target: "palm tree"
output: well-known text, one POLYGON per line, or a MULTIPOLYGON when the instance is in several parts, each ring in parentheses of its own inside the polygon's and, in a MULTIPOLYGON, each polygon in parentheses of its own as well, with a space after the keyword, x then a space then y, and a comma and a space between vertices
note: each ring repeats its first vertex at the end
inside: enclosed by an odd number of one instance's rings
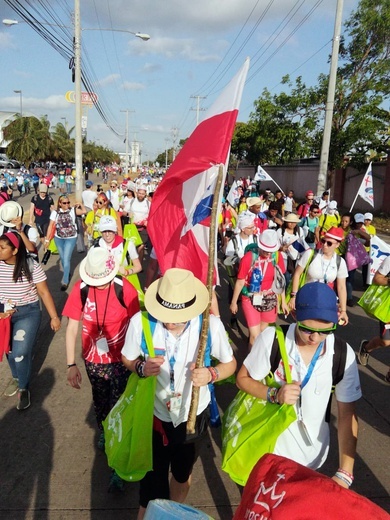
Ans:
POLYGON ((23 164, 27 165, 34 161, 41 159, 45 159, 50 151, 50 143, 51 141, 49 129, 50 124, 45 117, 40 120, 34 116, 28 117, 18 116, 8 123, 4 130, 4 139, 10 142, 7 148, 7 152, 11 158, 13 157, 23 164))
POLYGON ((74 126, 68 131, 65 126, 61 123, 57 123, 52 134, 52 139, 54 143, 54 158, 61 161, 68 162, 74 158, 75 152, 75 141, 71 136, 74 130, 74 126))

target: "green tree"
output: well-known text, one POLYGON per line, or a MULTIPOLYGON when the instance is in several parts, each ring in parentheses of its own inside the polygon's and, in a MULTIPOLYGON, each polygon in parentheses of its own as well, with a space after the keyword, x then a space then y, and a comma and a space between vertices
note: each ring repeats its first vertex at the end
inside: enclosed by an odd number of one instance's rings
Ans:
MULTIPOLYGON (((329 170, 342 166, 348 156, 352 165, 361 170, 372 150, 378 155, 386 149, 388 140, 389 114, 388 107, 384 108, 384 102, 389 99, 390 87, 390 0, 361 0, 357 8, 345 23, 346 34, 341 42, 339 54, 340 65, 338 69, 329 161, 329 170)), ((320 88, 324 96, 328 80, 326 76, 320 76, 320 88)))
POLYGON ((7 148, 7 154, 27 166, 33 161, 40 160, 44 160, 50 152, 50 143, 51 141, 49 129, 50 125, 46 118, 39 119, 35 117, 22 117, 18 116, 4 127, 4 139, 10 142, 7 148))
POLYGON ((57 123, 53 130, 51 135, 54 145, 54 160, 66 162, 70 161, 74 158, 75 152, 75 142, 72 138, 72 134, 74 130, 74 127, 71 127, 68 131, 62 123, 57 123))

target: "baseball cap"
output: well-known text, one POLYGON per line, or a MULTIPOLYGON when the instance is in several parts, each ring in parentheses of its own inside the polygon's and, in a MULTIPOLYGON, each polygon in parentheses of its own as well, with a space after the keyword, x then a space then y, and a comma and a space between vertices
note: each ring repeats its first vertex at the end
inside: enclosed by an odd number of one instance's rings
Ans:
POLYGON ((43 183, 40 183, 39 186, 39 192, 40 192, 44 193, 43 192, 47 193, 48 192, 48 188, 47 184, 43 183))
POLYGON ((355 223, 364 223, 364 215, 362 213, 358 213, 354 215, 354 219, 355 223))
POLYGON ((306 284, 297 292, 295 305, 296 307, 296 317, 297 321, 314 320, 322 320, 327 322, 336 323, 338 322, 337 299, 335 292, 326 283, 314 282, 306 284))
POLYGON ((337 209, 337 201, 333 200, 329 202, 328 207, 330 209, 337 209))
POLYGON ((89 180, 85 182, 85 184, 87 188, 90 188, 93 184, 93 182, 89 180))
POLYGON ((311 196, 314 196, 314 192, 312 190, 308 190, 307 192, 306 190, 305 197, 311 196))
POLYGON ((117 224, 115 219, 111 216, 107 215, 108 216, 102 216, 100 219, 99 226, 99 230, 100 232, 107 231, 112 231, 117 232, 117 224))
POLYGON ((373 220, 373 214, 369 212, 368 212, 364 214, 364 220, 373 220))

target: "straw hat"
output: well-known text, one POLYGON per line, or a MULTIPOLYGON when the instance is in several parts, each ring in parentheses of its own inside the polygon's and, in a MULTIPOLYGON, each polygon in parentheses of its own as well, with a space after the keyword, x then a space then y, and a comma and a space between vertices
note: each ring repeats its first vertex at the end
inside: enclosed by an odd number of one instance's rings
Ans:
POLYGON ((92 247, 89 251, 87 255, 80 264, 80 276, 84 283, 91 286, 99 286, 104 285, 113 280, 117 273, 119 268, 119 260, 114 257, 108 250, 98 247, 92 247))
POLYGON ((147 311, 156 319, 164 323, 178 323, 188 321, 203 313, 207 306, 209 301, 209 296, 208 291, 204 284, 194 276, 192 272, 185 269, 175 268, 171 268, 166 271, 162 278, 157 280, 151 284, 145 294, 145 298, 144 303, 147 311))
POLYGON ((277 232, 274 230, 268 229, 263 232, 259 237, 258 242, 258 247, 262 250, 266 252, 274 252, 279 250, 280 246, 278 239, 277 232))
POLYGON ((261 199, 258 197, 250 197, 246 199, 246 203, 248 207, 251 207, 255 205, 260 205, 261 203, 261 199))
POLYGON ((23 210, 21 206, 17 202, 10 200, 12 201, 7 201, 3 203, 0 207, 0 224, 6 227, 11 228, 15 227, 15 224, 10 221, 16 218, 23 216, 23 210))
POLYGON ((283 217, 283 221, 289 223, 287 222, 294 223, 299 223, 300 221, 299 216, 293 213, 289 213, 286 217, 283 217))

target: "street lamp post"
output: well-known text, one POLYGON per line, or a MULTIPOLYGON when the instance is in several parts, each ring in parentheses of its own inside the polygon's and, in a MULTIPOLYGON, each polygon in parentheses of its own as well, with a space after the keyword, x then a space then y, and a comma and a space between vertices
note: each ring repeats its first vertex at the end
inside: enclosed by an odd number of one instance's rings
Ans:
POLYGON ((121 110, 121 112, 125 112, 126 114, 126 121, 125 142, 125 175, 126 179, 128 177, 129 163, 129 151, 128 147, 129 129, 129 123, 128 119, 129 115, 129 111, 134 113, 136 111, 127 109, 125 110, 121 110))
MULTIPOLYGON (((117 32, 129 33, 147 42, 151 38, 148 34, 121 29, 89 28, 85 28, 81 29, 80 12, 80 0, 75 0, 74 7, 74 67, 75 89, 75 161, 76 167, 75 190, 76 199, 81 200, 82 187, 83 183, 82 168, 82 114, 81 91, 81 30, 91 30, 117 32)), ((20 22, 10 19, 2 19, 3 24, 9 26, 16 25, 20 22)), ((41 23, 45 25, 68 28, 67 26, 47 23, 41 23)))
POLYGON ((16 93, 20 95, 20 113, 21 117, 23 117, 23 113, 22 98, 22 90, 14 90, 14 93, 16 93))

